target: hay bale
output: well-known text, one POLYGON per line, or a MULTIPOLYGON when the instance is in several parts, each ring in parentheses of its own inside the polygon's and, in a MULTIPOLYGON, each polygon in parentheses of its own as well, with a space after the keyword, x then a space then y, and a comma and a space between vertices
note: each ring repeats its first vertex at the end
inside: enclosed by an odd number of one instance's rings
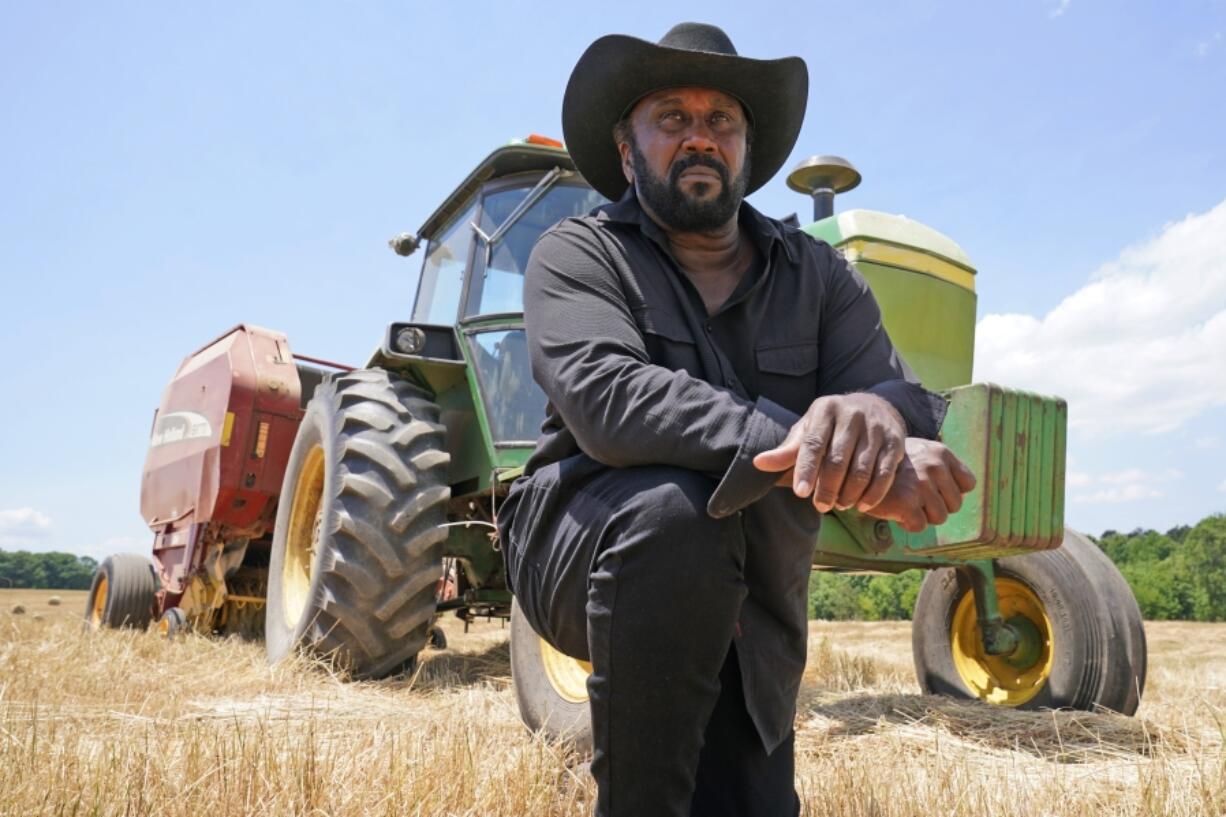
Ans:
POLYGON ((32 614, 32 620, 37 621, 43 621, 43 615, 37 611, 32 614))
POLYGON ((49 597, 47 601, 48 605, 53 606, 59 606, 62 602, 61 598, 57 595, 52 595, 54 596, 49 597))
POLYGON ((11 614, 16 615, 20 615, 25 614, 26 610, 24 606, 20 604, 14 604, 10 610, 11 614))

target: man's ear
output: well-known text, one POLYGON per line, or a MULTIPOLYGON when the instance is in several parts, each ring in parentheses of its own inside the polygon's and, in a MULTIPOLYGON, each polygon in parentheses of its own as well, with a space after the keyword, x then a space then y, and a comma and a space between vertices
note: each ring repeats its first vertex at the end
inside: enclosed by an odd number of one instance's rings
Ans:
POLYGON ((634 184, 634 176, 631 147, 628 142, 618 142, 618 148, 622 165, 623 173, 628 183, 634 184))

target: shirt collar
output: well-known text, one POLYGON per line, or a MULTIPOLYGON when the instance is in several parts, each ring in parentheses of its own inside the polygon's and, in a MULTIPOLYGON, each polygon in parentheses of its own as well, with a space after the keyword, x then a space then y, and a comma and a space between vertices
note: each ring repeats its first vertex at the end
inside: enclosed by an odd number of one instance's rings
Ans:
MULTIPOLYGON (((668 240, 662 229, 643 211, 636 194, 634 185, 630 184, 619 200, 599 208, 594 213, 596 220, 636 226, 648 237, 667 250, 668 240)), ((752 239, 764 258, 770 258, 774 244, 781 244, 790 263, 795 264, 796 258, 790 242, 785 240, 783 224, 762 214, 746 201, 742 201, 738 215, 739 222, 746 227, 752 239)))

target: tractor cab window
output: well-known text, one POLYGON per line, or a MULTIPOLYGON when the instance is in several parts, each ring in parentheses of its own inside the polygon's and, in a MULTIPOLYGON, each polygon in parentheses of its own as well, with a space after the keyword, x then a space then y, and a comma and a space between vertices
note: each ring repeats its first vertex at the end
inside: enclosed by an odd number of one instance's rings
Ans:
POLYGON ((483 315, 523 312, 523 276, 531 250, 540 234, 564 218, 583 214, 608 201, 589 187, 559 181, 553 184, 526 209, 517 212, 542 178, 538 175, 511 186, 499 186, 485 194, 479 226, 483 235, 494 239, 488 243, 479 239, 474 261, 474 274, 468 299, 467 315, 483 315))
POLYGON ((492 438, 495 444, 534 443, 539 434, 545 416, 547 399, 543 391, 532 378, 525 331, 520 329, 477 332, 472 335, 472 350, 492 438))
POLYGON ((444 325, 454 325, 457 320, 465 275, 474 241, 474 234, 471 226, 477 208, 475 203, 458 217, 435 239, 430 242, 421 276, 413 318, 415 322, 444 325))

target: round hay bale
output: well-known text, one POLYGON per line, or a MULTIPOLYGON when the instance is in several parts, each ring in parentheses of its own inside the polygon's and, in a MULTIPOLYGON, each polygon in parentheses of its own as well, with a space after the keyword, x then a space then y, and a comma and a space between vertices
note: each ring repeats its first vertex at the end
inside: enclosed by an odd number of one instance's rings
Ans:
POLYGON ((49 597, 47 601, 48 605, 53 606, 58 606, 62 603, 62 599, 57 595, 52 595, 54 596, 49 597))
POLYGON ((26 610, 24 606, 20 604, 15 604, 11 607, 10 612, 14 615, 20 615, 25 614, 26 610))
POLYGON ((43 615, 38 612, 33 612, 32 615, 32 620, 37 621, 43 621, 43 615))

